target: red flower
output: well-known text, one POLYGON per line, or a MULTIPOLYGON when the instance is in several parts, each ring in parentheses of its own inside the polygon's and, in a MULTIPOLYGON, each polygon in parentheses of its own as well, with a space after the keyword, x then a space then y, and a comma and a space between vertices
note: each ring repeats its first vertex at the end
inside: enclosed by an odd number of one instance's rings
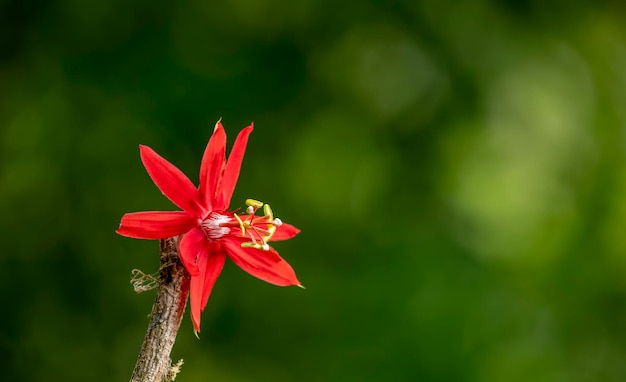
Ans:
POLYGON ((227 256, 247 273, 272 284, 282 286, 301 285, 291 267, 267 242, 290 239, 299 233, 298 229, 275 218, 269 205, 250 199, 246 201, 248 207, 245 213, 238 214, 228 208, 239 174, 248 138, 253 129, 252 124, 239 132, 227 162, 225 156, 226 134, 219 120, 205 151, 201 164, 198 190, 181 171, 147 146, 140 145, 140 155, 147 172, 161 192, 183 211, 164 212, 160 211, 128 213, 123 216, 117 233, 124 236, 142 239, 160 239, 183 235, 179 245, 180 258, 191 277, 190 296, 191 316, 195 331, 200 332, 200 315, 205 307, 214 284, 222 270, 227 256), (263 209, 263 216, 256 216, 256 210, 263 209))

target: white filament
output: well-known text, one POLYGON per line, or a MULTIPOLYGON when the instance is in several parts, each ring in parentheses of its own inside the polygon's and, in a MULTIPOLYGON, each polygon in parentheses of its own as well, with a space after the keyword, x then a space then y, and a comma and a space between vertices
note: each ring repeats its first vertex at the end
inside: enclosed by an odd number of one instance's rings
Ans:
POLYGON ((215 213, 211 213, 208 218, 204 220, 201 224, 203 230, 208 238, 213 240, 218 239, 226 235, 230 232, 230 228, 221 225, 227 223, 231 220, 228 216, 215 213))

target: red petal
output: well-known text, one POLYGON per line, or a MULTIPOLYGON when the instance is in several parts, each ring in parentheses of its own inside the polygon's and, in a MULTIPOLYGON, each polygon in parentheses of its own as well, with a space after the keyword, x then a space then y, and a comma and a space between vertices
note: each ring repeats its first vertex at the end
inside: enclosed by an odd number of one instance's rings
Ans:
MULTIPOLYGON (((190 289, 190 303, 191 317, 195 332, 198 333, 200 330, 200 326, 201 306, 202 292, 204 284, 203 274, 201 271, 198 276, 191 276, 190 289)), ((201 265, 206 266, 206 262, 207 256, 203 256, 200 262, 201 265)))
POLYGON ((208 253, 207 241, 205 236, 201 229, 197 227, 195 227, 185 234, 181 240, 179 246, 179 251, 180 257, 186 269, 192 276, 196 276, 200 274, 201 270, 199 267, 199 262, 207 257, 208 253))
POLYGON ((200 316, 206 305, 210 294, 215 283, 224 266, 225 258, 224 253, 214 252, 200 258, 198 262, 200 269, 200 275, 191 277, 190 294, 190 305, 192 322, 196 333, 200 332, 200 316))
POLYGON ((187 232, 197 224, 197 220, 186 213, 182 211, 165 212, 159 211, 145 212, 128 213, 122 216, 120 227, 115 232, 123 236, 141 239, 159 239, 173 237, 187 232))
POLYGON ((163 194, 177 206, 190 214, 194 216, 201 216, 205 210, 200 203, 199 192, 188 178, 177 168, 169 162, 160 156, 148 146, 140 145, 140 153, 141 159, 148 173, 154 182, 163 194))
POLYGON ((208 260, 205 270, 204 281, 204 285, 202 293, 202 299, 201 310, 203 311, 206 306, 214 285, 222 270, 223 269, 226 257, 224 253, 220 252, 210 252, 208 260))
POLYGON ((238 135, 228 158, 216 199, 215 208, 218 209, 224 209, 228 208, 234 190, 238 179, 249 136, 253 129, 253 123, 251 125, 243 129, 238 135))
POLYGON ((245 239, 242 240, 233 238, 223 241, 228 255, 232 261, 245 271, 255 277, 272 284, 280 286, 299 285, 300 283, 297 278, 293 269, 285 260, 280 257, 276 251, 272 248, 268 251, 252 248, 244 248, 240 246, 245 239))
POLYGON ((213 203, 216 196, 216 191, 222 175, 226 161, 225 155, 226 135, 220 120, 218 121, 214 131, 207 145, 202 159, 200 171, 200 180, 199 189, 209 210, 213 210, 213 203))
POLYGON ((272 237, 271 237, 270 241, 276 241, 287 240, 292 238, 298 234, 301 231, 292 225, 284 223, 277 227, 276 231, 272 237))

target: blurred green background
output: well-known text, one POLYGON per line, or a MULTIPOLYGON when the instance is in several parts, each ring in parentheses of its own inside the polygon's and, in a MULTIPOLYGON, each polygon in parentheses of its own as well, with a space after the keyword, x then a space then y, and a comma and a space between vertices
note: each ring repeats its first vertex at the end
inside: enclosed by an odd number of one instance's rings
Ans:
POLYGON ((129 283, 132 268, 154 273, 158 266, 158 242, 127 239, 114 234, 123 212, 176 209, 152 184, 139 160, 138 143, 150 145, 196 181, 202 152, 217 119, 222 117, 230 140, 252 120, 256 123, 232 205, 240 208, 249 197, 270 203, 277 216, 303 229, 301 236, 275 246, 293 266, 307 289, 274 287, 253 278, 228 262, 203 315, 201 340, 195 338, 187 312, 172 357, 186 360, 178 381, 508 381, 625 381, 626 377, 626 31, 626 6, 617 1, 512 1, 320 0, 157 1, 1 0, 0 5, 0 284, 3 312, 0 316, 0 373, 6 381, 128 381, 142 340, 155 292, 136 295, 129 283))

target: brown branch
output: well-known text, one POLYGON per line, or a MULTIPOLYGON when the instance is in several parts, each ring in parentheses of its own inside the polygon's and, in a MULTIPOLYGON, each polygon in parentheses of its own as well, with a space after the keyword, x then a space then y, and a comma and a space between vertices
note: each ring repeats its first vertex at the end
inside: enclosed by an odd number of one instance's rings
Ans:
POLYGON ((189 293, 190 277, 184 268, 178 256, 177 238, 160 240, 160 247, 161 255, 157 296, 149 317, 149 325, 130 382, 161 382, 172 381, 182 365, 182 360, 172 367, 170 355, 184 312, 187 298, 189 293))

